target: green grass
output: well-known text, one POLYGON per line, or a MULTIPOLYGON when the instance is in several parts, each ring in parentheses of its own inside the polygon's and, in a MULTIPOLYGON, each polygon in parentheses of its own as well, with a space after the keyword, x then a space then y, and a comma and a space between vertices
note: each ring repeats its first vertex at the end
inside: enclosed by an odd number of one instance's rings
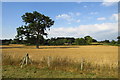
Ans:
POLYGON ((32 66, 28 66, 24 68, 20 68, 19 66, 3 66, 4 70, 3 68, 3 78, 68 78, 79 77, 80 78, 84 76, 81 74, 64 71, 56 70, 51 70, 48 68, 41 68, 43 69, 36 68, 32 66))
POLYGON ((83 71, 73 72, 60 70, 56 70, 50 69, 46 67, 42 68, 38 68, 37 66, 26 66, 22 68, 19 67, 21 66, 9 65, 4 65, 3 68, 3 78, 114 78, 118 77, 113 75, 115 74, 112 75, 108 75, 105 71, 104 73, 99 72, 95 73, 97 72, 91 72, 83 71))

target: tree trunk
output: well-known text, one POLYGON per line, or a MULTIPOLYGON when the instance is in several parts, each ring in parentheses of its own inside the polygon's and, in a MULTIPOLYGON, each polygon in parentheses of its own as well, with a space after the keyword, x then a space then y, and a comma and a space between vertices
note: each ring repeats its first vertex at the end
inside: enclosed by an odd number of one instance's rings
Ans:
POLYGON ((39 36, 37 36, 36 44, 36 48, 39 48, 39 36))
POLYGON ((40 49, 39 48, 39 44, 36 44, 36 48, 40 49))

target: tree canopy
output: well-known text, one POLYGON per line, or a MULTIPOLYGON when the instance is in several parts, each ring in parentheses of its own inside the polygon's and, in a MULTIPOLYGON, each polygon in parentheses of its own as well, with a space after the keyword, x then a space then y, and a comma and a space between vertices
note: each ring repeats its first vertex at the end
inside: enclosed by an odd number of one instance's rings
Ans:
POLYGON ((92 43, 93 40, 92 37, 88 36, 85 36, 84 39, 86 40, 86 44, 88 44, 92 43))
POLYGON ((46 37, 48 35, 46 31, 49 30, 50 30, 50 28, 54 23, 54 22, 51 18, 40 13, 36 11, 32 12, 34 13, 27 13, 29 12, 25 13, 22 17, 24 23, 25 21, 25 24, 17 28, 17 37, 16 35, 17 38, 22 40, 24 37, 28 43, 31 41, 31 38, 35 38, 34 39, 36 43, 36 48, 39 48, 40 39, 43 38, 44 34, 46 37))

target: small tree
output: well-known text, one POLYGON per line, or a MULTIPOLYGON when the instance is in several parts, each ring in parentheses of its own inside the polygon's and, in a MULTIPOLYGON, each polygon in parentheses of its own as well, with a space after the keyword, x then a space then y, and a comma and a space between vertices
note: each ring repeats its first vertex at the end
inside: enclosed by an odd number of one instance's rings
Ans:
POLYGON ((34 37, 36 41, 36 48, 39 48, 40 38, 45 35, 46 37, 47 35, 48 34, 44 31, 48 30, 46 29, 50 30, 50 28, 54 23, 55 22, 51 19, 50 18, 50 17, 44 15, 39 13, 36 11, 32 12, 34 13, 27 13, 29 12, 25 13, 22 17, 24 23, 25 21, 25 25, 21 26, 22 27, 17 28, 17 37, 21 39, 23 39, 25 36, 25 39, 29 42, 30 39, 34 37))
POLYGON ((91 42, 93 41, 92 37, 88 36, 86 36, 84 37, 87 44, 93 43, 91 42))

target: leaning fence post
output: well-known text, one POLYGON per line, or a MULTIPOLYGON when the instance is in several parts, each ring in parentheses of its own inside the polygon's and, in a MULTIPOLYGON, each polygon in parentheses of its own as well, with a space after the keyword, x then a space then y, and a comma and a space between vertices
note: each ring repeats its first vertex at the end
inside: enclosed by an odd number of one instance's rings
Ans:
POLYGON ((26 66, 28 63, 28 57, 29 57, 27 53, 26 58, 26 66))
POLYGON ((27 53, 23 58, 21 61, 20 66, 21 64, 21 69, 25 63, 25 65, 28 65, 28 63, 32 64, 32 62, 30 58, 29 59, 29 54, 27 53))

